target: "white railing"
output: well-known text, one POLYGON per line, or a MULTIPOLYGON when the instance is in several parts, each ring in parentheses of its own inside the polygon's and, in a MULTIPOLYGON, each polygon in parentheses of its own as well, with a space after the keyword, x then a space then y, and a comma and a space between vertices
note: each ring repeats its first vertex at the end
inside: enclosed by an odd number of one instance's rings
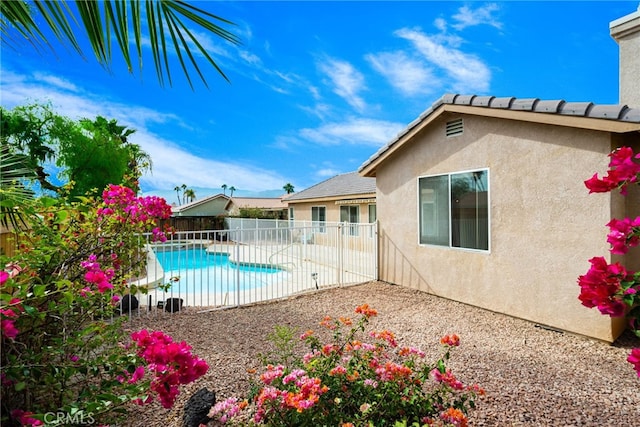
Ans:
POLYGON ((377 241, 376 224, 316 223, 295 223, 278 220, 245 220, 230 221, 228 230, 177 232, 164 243, 148 243, 146 277, 138 278, 134 285, 149 288, 148 293, 137 293, 138 311, 123 307, 124 311, 140 313, 147 312, 160 313, 183 307, 200 307, 204 310, 237 306, 286 297, 299 293, 323 288, 360 283, 377 279, 377 241), (167 290, 161 287, 170 284, 167 290))

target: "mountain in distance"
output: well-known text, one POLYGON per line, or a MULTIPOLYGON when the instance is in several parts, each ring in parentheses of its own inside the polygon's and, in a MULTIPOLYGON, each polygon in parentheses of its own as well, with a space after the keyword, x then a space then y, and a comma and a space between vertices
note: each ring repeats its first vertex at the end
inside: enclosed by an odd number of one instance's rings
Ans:
MULTIPOLYGON (((245 190, 236 190, 232 193, 234 197, 274 198, 284 197, 285 193, 282 189, 276 189, 274 190, 255 191, 245 190)), ((178 204, 177 194, 175 190, 161 190, 157 189, 143 192, 140 196, 155 196, 164 198, 169 205, 173 204, 177 205, 182 204, 182 199, 178 204)), ((193 189, 197 200, 214 195, 225 193, 222 188, 187 187, 193 189)), ((231 193, 227 187, 226 194, 228 197, 231 193)), ((179 195, 182 197, 182 190, 179 195)))

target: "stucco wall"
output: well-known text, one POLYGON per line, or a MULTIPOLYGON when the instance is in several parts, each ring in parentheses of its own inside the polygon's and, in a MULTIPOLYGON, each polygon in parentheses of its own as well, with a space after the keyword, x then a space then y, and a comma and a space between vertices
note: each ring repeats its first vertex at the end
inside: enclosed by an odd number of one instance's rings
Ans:
POLYGON ((224 209, 228 202, 227 198, 216 198, 196 206, 189 208, 178 214, 178 216, 214 216, 221 215, 226 213, 224 209))
MULTIPOLYGON (((340 204, 336 204, 336 200, 329 200, 327 201, 303 202, 289 203, 289 207, 294 207, 294 217, 296 221, 312 221, 311 207, 322 206, 326 207, 326 222, 340 222, 340 204)), ((358 203, 359 209, 359 223, 369 223, 369 210, 368 206, 376 203, 368 202, 372 198, 366 197, 366 203, 358 203)), ((356 200, 358 197, 347 197, 348 200, 356 200)))
POLYGON ((596 172, 606 172, 611 141, 608 134, 569 128, 469 116, 464 116, 464 134, 447 139, 444 135, 445 122, 461 116, 445 114, 377 168, 377 208, 380 225, 380 275, 383 280, 420 289, 444 297, 529 320, 538 323, 608 341, 614 340, 624 327, 621 321, 612 321, 595 310, 582 306, 577 298, 579 291, 577 277, 589 270, 588 260, 594 256, 609 256, 605 226, 612 214, 611 194, 589 194, 582 182, 596 172), (418 244, 418 176, 470 170, 489 168, 490 251, 474 251, 418 244))

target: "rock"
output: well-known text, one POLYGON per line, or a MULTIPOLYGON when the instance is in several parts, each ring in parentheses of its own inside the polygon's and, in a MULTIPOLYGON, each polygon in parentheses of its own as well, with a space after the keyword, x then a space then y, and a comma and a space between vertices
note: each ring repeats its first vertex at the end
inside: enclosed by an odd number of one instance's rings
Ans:
POLYGON ((165 305, 164 303, 164 308, 166 312, 174 313, 179 311, 182 310, 183 303, 183 299, 179 298, 167 298, 165 305))
POLYGON ((205 425, 211 420, 208 416, 209 411, 216 401, 215 393, 204 387, 191 396, 185 405, 183 418, 185 427, 199 427, 201 423, 205 425))
POLYGON ((127 294, 122 297, 120 304, 120 314, 127 314, 138 309, 139 305, 138 299, 134 295, 127 294))

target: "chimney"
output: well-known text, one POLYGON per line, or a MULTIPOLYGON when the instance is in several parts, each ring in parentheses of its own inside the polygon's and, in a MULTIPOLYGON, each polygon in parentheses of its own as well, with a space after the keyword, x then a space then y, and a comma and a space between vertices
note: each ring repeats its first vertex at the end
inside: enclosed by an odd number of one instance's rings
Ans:
POLYGON ((610 34, 619 45, 619 103, 628 105, 633 108, 640 108, 640 5, 638 10, 630 14, 611 22, 610 25, 610 34))

